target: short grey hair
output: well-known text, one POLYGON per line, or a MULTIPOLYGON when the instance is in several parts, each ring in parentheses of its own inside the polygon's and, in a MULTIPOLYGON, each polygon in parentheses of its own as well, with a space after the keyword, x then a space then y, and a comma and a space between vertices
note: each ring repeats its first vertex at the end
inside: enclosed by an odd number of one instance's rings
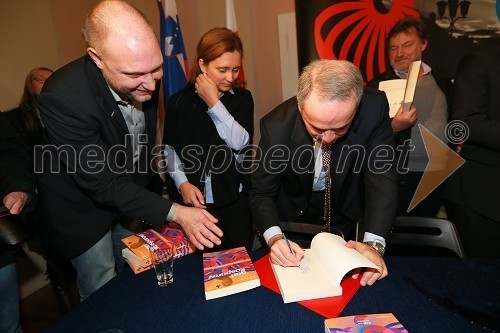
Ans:
POLYGON ((363 78, 358 68, 351 62, 344 60, 315 60, 310 63, 304 68, 302 73, 299 78, 297 92, 297 99, 300 107, 302 108, 305 101, 313 92, 322 100, 327 101, 346 101, 354 98, 359 105, 363 92, 363 78))

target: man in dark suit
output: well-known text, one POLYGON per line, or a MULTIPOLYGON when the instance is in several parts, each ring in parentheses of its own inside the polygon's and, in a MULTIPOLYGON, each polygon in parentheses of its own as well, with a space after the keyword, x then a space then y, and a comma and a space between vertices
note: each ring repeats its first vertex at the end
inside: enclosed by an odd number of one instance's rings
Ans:
POLYGON ((299 79, 297 98, 291 98, 277 107, 261 120, 261 139, 256 160, 256 168, 252 176, 251 207, 254 221, 270 248, 272 262, 285 266, 297 266, 303 252, 296 243, 290 242, 295 256, 291 253, 279 227, 280 221, 297 222, 326 225, 328 230, 342 235, 347 239, 353 239, 356 222, 363 218, 365 231, 364 240, 368 244, 349 241, 347 246, 355 249, 378 265, 381 270, 366 270, 361 280, 362 285, 371 284, 388 274, 382 255, 395 217, 397 190, 397 175, 393 167, 393 136, 388 115, 388 104, 384 94, 374 89, 363 89, 360 71, 351 62, 336 60, 322 60, 313 62, 305 67, 299 79), (324 220, 326 174, 321 162, 322 151, 331 143, 330 165, 331 189, 331 218, 329 222, 324 220), (321 139, 321 144, 314 143, 313 138, 321 139))
POLYGON ((77 282, 82 300, 113 277, 115 273, 111 229, 112 222, 118 215, 141 219, 154 226, 160 226, 170 220, 180 224, 191 241, 200 249, 220 244, 221 231, 216 225, 217 220, 203 209, 181 206, 153 192, 155 181, 159 180, 152 155, 156 132, 157 83, 162 77, 162 56, 156 36, 143 14, 131 5, 121 1, 101 1, 87 15, 85 27, 89 46, 85 56, 61 68, 47 81, 39 98, 40 110, 50 141, 43 151, 43 173, 40 177, 40 198, 43 217, 40 228, 42 234, 57 251, 70 258, 78 273, 77 282))
POLYGON ((450 178, 445 196, 452 204, 447 211, 456 225, 465 250, 465 255, 469 257, 500 257, 500 189, 500 75, 500 47, 495 47, 465 56, 460 62, 454 82, 454 109, 452 115, 453 120, 460 120, 467 126, 464 130, 468 135, 459 153, 467 161, 450 178))

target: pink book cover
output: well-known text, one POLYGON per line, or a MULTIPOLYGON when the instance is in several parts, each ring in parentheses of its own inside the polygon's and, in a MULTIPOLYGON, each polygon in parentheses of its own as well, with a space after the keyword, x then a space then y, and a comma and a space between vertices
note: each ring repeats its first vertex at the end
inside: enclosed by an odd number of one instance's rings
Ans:
MULTIPOLYGON (((227 295, 236 292, 246 290, 260 285, 260 280, 253 264, 244 246, 232 249, 203 254, 203 266, 205 293, 215 292, 219 297, 226 294, 222 289, 229 288, 227 295), (243 287, 244 283, 249 287, 243 287), (242 286, 238 287, 240 283, 242 286)), ((208 294, 207 299, 212 298, 208 294)))
POLYGON ((325 319, 325 333, 357 333, 370 332, 393 333, 408 333, 408 332, 395 316, 391 313, 384 313, 380 314, 368 314, 325 319))
POLYGON ((166 227, 157 230, 153 229, 150 229, 140 233, 121 239, 125 244, 142 262, 144 267, 151 265, 149 250, 149 246, 153 246, 163 248, 170 246, 174 246, 174 259, 184 256, 195 251, 195 246, 190 242, 181 229, 166 227))

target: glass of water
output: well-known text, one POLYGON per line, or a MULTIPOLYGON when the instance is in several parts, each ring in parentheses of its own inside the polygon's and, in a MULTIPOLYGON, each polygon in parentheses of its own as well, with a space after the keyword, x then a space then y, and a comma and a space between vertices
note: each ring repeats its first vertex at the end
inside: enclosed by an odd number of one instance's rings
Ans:
POLYGON ((169 285, 173 283, 173 247, 162 248, 150 246, 151 260, 156 274, 156 278, 159 286, 163 287, 169 285))

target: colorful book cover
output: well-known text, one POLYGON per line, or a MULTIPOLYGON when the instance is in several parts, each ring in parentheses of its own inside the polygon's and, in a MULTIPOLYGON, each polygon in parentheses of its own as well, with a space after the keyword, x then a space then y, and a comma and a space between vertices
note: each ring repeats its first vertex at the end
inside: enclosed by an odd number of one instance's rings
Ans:
POLYGON ((392 313, 383 313, 381 314, 370 314, 350 316, 327 319, 325 321, 325 333, 360 333, 369 332, 392 333, 409 333, 392 313))
POLYGON ((260 279, 248 254, 244 246, 227 250, 203 254, 203 267, 205 295, 207 300, 225 296, 248 290, 260 286, 260 279))
POLYGON ((152 246, 162 248, 169 246, 174 246, 174 259, 184 256, 195 251, 195 247, 188 239, 180 228, 163 227, 163 228, 157 230, 153 229, 149 229, 140 233, 126 237, 122 240, 127 247, 131 250, 136 257, 136 261, 129 257, 128 259, 144 267, 149 267, 151 263, 149 251, 149 247, 152 246))

